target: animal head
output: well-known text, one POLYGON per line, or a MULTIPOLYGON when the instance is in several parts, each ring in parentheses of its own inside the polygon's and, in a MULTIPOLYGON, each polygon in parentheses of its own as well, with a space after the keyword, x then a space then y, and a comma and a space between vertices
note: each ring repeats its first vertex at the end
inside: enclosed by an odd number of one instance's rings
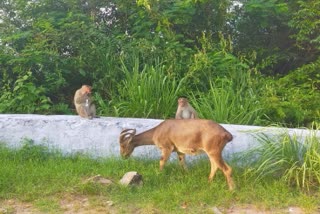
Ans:
POLYGON ((81 89, 82 91, 82 93, 89 94, 91 93, 92 87, 88 85, 82 85, 81 89))
POLYGON ((135 147, 134 146, 132 143, 132 140, 135 135, 136 131, 136 129, 124 129, 120 134, 119 140, 120 148, 120 153, 123 158, 129 158, 132 153, 135 147))
POLYGON ((180 97, 178 100, 178 105, 182 107, 188 106, 187 105, 188 103, 188 99, 183 97, 180 97))

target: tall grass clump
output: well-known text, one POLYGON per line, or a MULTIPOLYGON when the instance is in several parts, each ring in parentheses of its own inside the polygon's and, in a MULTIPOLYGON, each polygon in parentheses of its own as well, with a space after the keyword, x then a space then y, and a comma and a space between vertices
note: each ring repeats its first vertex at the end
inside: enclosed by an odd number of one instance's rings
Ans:
POLYGON ((256 181, 261 181, 267 178, 278 179, 285 181, 290 186, 295 186, 303 190, 311 191, 311 189, 318 188, 320 184, 320 142, 319 137, 316 136, 316 132, 314 132, 304 137, 300 137, 295 135, 291 136, 287 133, 283 133, 279 138, 273 138, 263 134, 257 136, 258 141, 261 142, 259 146, 248 151, 242 156, 246 166, 246 174, 253 178, 256 181))
POLYGON ((147 65, 141 66, 138 59, 136 59, 133 67, 129 68, 124 65, 122 67, 124 74, 124 80, 119 85, 119 96, 115 102, 115 110, 118 115, 129 117, 158 118, 165 118, 172 117, 176 109, 176 100, 180 92, 184 78, 178 80, 174 77, 167 74, 164 66, 161 65, 161 62, 157 62, 155 66, 147 65))
POLYGON ((314 135, 307 137, 304 143, 306 148, 304 151, 303 161, 292 164, 289 169, 285 172, 284 179, 290 184, 295 184, 300 188, 309 190, 315 187, 319 187, 320 183, 320 140, 314 135))
POLYGON ((201 118, 205 118, 212 119, 220 123, 224 123, 239 124, 248 125, 257 124, 261 121, 262 109, 260 105, 259 106, 258 96, 254 89, 249 87, 245 84, 245 80, 237 85, 234 85, 233 81, 223 78, 210 82, 210 87, 207 93, 193 93, 191 96, 191 102, 194 106, 198 112, 201 118))

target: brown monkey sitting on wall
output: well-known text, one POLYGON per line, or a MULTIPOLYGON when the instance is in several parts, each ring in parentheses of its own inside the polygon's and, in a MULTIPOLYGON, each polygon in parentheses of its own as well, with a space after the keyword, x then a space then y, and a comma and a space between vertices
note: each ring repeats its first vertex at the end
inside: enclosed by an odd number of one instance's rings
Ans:
POLYGON ((92 101, 91 94, 91 86, 87 85, 82 85, 82 87, 76 91, 76 92, 74 96, 74 102, 76 109, 77 113, 82 117, 90 119, 97 117, 96 114, 96 108, 92 101))
POLYGON ((175 119, 197 119, 198 117, 197 113, 194 108, 190 105, 187 98, 181 97, 178 100, 178 107, 176 112, 175 119))

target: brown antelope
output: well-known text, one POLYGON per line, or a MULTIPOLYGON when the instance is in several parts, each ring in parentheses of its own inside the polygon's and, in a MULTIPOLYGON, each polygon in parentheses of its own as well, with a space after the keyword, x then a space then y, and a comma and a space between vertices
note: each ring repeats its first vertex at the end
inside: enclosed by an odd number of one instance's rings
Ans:
POLYGON ((161 150, 160 169, 161 171, 172 152, 177 152, 180 164, 186 169, 185 158, 185 154, 189 154, 193 155, 204 152, 208 155, 211 165, 211 171, 209 177, 209 181, 212 180, 218 168, 222 171, 227 181, 230 191, 235 187, 231 176, 232 172, 232 168, 226 164, 222 157, 222 151, 227 143, 231 141, 233 137, 227 130, 217 123, 210 120, 198 119, 190 119, 180 120, 170 119, 162 122, 157 126, 146 131, 136 135, 136 129, 127 129, 122 131, 119 138, 121 156, 127 158, 130 156, 136 147, 146 145, 155 145, 161 150))

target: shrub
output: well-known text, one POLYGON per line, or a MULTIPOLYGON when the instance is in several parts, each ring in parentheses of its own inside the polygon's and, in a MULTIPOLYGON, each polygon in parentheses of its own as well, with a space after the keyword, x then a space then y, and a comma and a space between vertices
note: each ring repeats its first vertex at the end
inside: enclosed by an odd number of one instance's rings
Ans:
POLYGON ((256 136, 260 143, 259 146, 248 151, 242 156, 246 164, 245 168, 247 167, 246 171, 248 175, 256 181, 260 181, 265 178, 282 179, 287 182, 290 186, 293 185, 305 190, 309 190, 313 188, 317 188, 320 184, 320 143, 319 139, 316 135, 316 132, 313 132, 309 135, 304 137, 295 135, 291 136, 287 133, 282 134, 279 138, 273 138, 263 134, 256 136))
POLYGON ((176 109, 176 100, 179 95, 184 78, 179 80, 167 74, 164 66, 159 63, 154 66, 145 65, 140 69, 139 61, 137 58, 131 71, 131 69, 123 65, 123 70, 125 78, 119 85, 119 96, 115 101, 115 111, 122 116, 133 117, 156 118, 167 118, 173 116, 176 109))
POLYGON ((46 90, 42 87, 37 87, 32 81, 32 72, 28 71, 25 75, 20 76, 15 82, 12 87, 8 84, 3 86, 2 90, 3 92, 0 98, 0 112, 5 113, 42 113, 47 112, 50 107, 50 100, 44 95, 46 90))
POLYGON ((191 94, 191 102, 198 112, 201 118, 211 119, 217 122, 222 123, 241 124, 245 124, 249 125, 261 123, 262 109, 261 105, 260 105, 257 92, 252 88, 247 86, 244 79, 243 84, 235 85, 233 81, 223 78, 210 83, 210 88, 207 93, 202 93, 200 92, 191 94))

